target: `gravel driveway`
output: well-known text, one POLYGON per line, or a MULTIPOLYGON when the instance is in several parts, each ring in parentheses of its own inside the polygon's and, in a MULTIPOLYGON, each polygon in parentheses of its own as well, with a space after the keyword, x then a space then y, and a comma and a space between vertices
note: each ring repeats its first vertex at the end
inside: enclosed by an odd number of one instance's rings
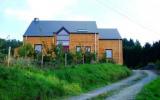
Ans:
POLYGON ((123 89, 117 94, 115 94, 105 99, 108 100, 134 100, 137 93, 141 92, 140 91, 143 87, 143 86, 151 81, 156 78, 157 75, 150 71, 144 71, 147 73, 147 77, 146 77, 142 79, 136 83, 128 87, 123 89))
POLYGON ((87 93, 82 94, 79 96, 74 96, 70 98, 66 99, 69 100, 85 100, 90 99, 104 93, 111 91, 116 90, 127 84, 130 84, 132 81, 137 79, 138 78, 142 78, 141 80, 134 84, 128 87, 126 87, 123 89, 118 93, 107 98, 105 99, 108 100, 129 100, 127 99, 131 100, 132 97, 133 99, 135 95, 140 91, 143 86, 152 80, 156 78, 156 74, 153 73, 153 72, 145 70, 133 70, 133 75, 127 78, 116 83, 110 84, 112 85, 107 85, 107 86, 94 90, 87 93), (146 74, 148 75, 145 77, 143 77, 145 73, 146 74))

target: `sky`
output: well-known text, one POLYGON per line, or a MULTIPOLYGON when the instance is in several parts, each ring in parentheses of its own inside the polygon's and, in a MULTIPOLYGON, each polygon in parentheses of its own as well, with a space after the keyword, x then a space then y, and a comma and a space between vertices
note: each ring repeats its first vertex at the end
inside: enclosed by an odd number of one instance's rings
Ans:
POLYGON ((79 20, 96 21, 97 23, 98 28, 117 28, 119 31, 123 39, 124 38, 138 40, 140 41, 142 45, 146 43, 147 42, 152 43, 156 41, 160 40, 160 0, 0 0, 0 38, 9 39, 15 39, 22 40, 22 37, 28 27, 33 19, 37 17, 41 20, 79 20))

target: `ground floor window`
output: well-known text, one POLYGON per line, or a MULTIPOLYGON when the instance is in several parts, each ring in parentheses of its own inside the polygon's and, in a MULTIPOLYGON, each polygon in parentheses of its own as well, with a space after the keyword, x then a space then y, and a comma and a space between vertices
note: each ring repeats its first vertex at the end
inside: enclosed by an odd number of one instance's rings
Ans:
POLYGON ((86 46, 85 49, 86 52, 91 52, 91 46, 86 46))
POLYGON ((69 46, 63 46, 63 51, 65 52, 69 52, 69 46))
POLYGON ((42 52, 42 44, 35 44, 34 47, 35 52, 39 53, 42 52))
POLYGON ((107 49, 105 50, 106 58, 112 58, 113 56, 112 49, 107 49))
POLYGON ((80 52, 81 50, 81 46, 76 46, 76 52, 80 52))

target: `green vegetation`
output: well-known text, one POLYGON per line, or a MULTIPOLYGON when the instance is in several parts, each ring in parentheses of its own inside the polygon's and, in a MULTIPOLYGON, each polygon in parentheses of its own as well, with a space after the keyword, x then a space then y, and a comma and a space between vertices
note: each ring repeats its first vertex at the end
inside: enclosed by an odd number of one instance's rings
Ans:
POLYGON ((150 62, 154 63, 155 62, 158 60, 160 60, 160 41, 154 42, 153 44, 147 43, 146 42, 144 46, 141 46, 140 42, 138 40, 134 41, 132 40, 134 39, 126 40, 128 39, 123 39, 123 48, 124 64, 128 66, 128 67, 135 68, 143 67, 149 63, 150 62))
POLYGON ((23 45, 19 48, 18 53, 20 57, 30 57, 34 54, 34 50, 31 44, 25 44, 23 45))
POLYGON ((157 78, 157 79, 146 85, 138 95, 136 98, 136 100, 160 100, 160 77, 157 78))
POLYGON ((155 64, 157 69, 160 70, 160 60, 157 60, 155 64))
POLYGON ((78 65, 66 68, 56 69, 45 69, 47 68, 41 69, 33 66, 21 67, 20 66, 6 67, 0 64, 0 99, 3 100, 36 100, 34 99, 43 100, 56 98, 61 98, 72 95, 77 95, 83 92, 85 92, 92 89, 114 82, 126 77, 131 74, 130 70, 125 67, 119 65, 107 64, 84 64, 82 65, 78 65))

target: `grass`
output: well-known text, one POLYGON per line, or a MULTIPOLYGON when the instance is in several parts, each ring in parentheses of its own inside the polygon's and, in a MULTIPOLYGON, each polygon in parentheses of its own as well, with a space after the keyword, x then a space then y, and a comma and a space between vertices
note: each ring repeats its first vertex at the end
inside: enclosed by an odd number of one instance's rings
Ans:
POLYGON ((83 92, 85 92, 110 83, 117 81, 130 75, 131 71, 125 67, 119 65, 107 64, 85 64, 83 65, 79 65, 72 67, 61 69, 52 70, 50 69, 39 69, 35 67, 19 67, 15 66, 11 67, 6 67, 2 65, 0 65, 0 100, 36 100, 34 99, 43 100, 49 100, 54 98, 55 99, 59 98, 60 99, 64 97, 73 95, 77 95, 83 92))
POLYGON ((160 77, 157 78, 157 79, 146 85, 138 95, 137 94, 136 100, 160 100, 160 77))

